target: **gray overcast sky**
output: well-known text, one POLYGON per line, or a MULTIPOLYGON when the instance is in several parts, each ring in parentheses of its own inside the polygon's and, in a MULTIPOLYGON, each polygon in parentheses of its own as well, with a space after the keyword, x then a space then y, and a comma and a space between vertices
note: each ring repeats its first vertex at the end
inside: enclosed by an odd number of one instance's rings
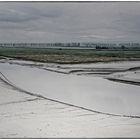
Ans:
POLYGON ((45 2, 41 3, 25 2, 0 2, 0 42, 69 42, 73 41, 86 42, 97 42, 101 41, 105 42, 129 41, 140 42, 140 2, 102 2, 94 3, 96 2, 90 3, 59 3, 60 2, 55 3, 51 3, 45 2))

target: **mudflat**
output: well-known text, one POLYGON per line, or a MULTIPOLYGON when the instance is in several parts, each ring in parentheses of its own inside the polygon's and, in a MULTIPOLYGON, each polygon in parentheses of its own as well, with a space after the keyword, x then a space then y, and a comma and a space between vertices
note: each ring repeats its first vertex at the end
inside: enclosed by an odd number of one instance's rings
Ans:
POLYGON ((139 133, 140 129, 139 94, 139 85, 134 85, 125 83, 113 82, 106 79, 109 77, 123 77, 131 79, 133 81, 138 81, 139 69, 138 70, 139 61, 129 62, 108 63, 84 64, 69 65, 69 64, 64 65, 49 63, 37 63, 30 61, 24 61, 6 58, 8 59, 1 59, 0 68, 1 72, 0 87, 0 113, 1 117, 0 128, 0 137, 3 138, 86 138, 129 138, 133 137, 137 138, 140 137, 139 133), (133 102, 132 97, 135 101, 133 102))

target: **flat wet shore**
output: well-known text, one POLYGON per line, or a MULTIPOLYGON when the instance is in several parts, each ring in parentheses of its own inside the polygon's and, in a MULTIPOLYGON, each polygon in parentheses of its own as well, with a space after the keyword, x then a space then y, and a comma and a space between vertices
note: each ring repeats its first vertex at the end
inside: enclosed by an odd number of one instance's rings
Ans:
POLYGON ((130 79, 137 81, 139 80, 139 62, 126 62, 102 64, 102 63, 91 64, 61 65, 50 63, 35 63, 31 61, 23 61, 11 59, 0 59, 0 66, 1 75, 0 84, 0 116, 2 121, 0 123, 0 137, 3 138, 132 138, 132 137, 136 138, 140 137, 139 133, 140 129, 139 95, 139 86, 138 86, 110 81, 104 78, 111 77, 130 79), (90 72, 92 74, 86 74, 90 72), (78 101, 80 96, 80 102, 78 101))

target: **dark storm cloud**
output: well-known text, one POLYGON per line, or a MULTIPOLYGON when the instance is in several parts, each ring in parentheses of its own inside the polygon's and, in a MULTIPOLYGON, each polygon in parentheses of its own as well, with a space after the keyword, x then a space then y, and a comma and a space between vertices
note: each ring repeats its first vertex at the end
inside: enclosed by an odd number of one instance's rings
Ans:
POLYGON ((139 42, 140 32, 140 2, 119 2, 85 3, 43 3, 31 3, 9 2, 1 3, 0 4, 0 40, 4 42, 56 42, 79 41, 135 41, 139 42))

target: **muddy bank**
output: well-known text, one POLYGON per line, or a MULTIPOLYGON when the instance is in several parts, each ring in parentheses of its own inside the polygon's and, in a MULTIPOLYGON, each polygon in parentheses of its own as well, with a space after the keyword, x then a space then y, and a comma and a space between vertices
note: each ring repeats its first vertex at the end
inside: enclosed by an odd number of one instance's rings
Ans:
MULTIPOLYGON (((25 93, 26 94, 33 96, 38 97, 38 98, 35 98, 35 100, 39 98, 49 100, 52 101, 56 102, 70 106, 78 108, 92 112, 106 115, 118 116, 123 117, 138 118, 140 118, 140 116, 126 115, 121 115, 108 113, 97 111, 82 107, 67 103, 52 99, 48 98, 47 98, 44 96, 38 94, 32 93, 20 88, 21 87, 18 87, 15 85, 10 81, 9 80, 4 74, 0 72, 0 80, 4 83, 9 86, 14 90, 25 93)), ((26 100, 29 101, 31 100, 26 100)))
POLYGON ((0 138, 132 138, 136 138, 140 137, 140 119, 136 117, 119 116, 107 114, 103 114, 98 112, 94 112, 73 106, 72 106, 51 100, 40 98, 42 97, 37 97, 27 94, 23 91, 21 91, 10 84, 8 82, 2 75, 2 79, 0 79, 0 97, 1 95, 0 102, 0 138))
POLYGON ((139 100, 139 86, 130 85, 130 86, 122 83, 114 82, 103 79, 113 74, 99 74, 94 74, 86 75, 86 72, 80 71, 70 73, 70 71, 75 70, 88 70, 86 71, 93 70, 102 70, 102 68, 107 71, 107 70, 116 71, 118 68, 119 72, 115 72, 115 74, 125 71, 130 68, 138 66, 138 62, 117 63, 112 63, 104 64, 100 63, 95 65, 96 64, 84 65, 79 64, 77 65, 62 65, 43 63, 38 63, 36 64, 32 62, 27 62, 15 60, 8 60, 0 64, 1 72, 15 85, 31 93, 35 93, 46 98, 47 98, 59 101, 78 106, 95 111, 107 113, 112 114, 132 116, 139 116, 140 114, 138 107, 140 105, 139 100), (133 98, 135 101, 130 100, 133 98), (80 96, 81 100, 78 100, 80 96), (82 73, 82 75, 78 74, 82 73))
POLYGON ((139 103, 140 97, 139 95, 140 87, 135 85, 115 82, 104 79, 113 77, 118 78, 132 79, 138 82, 139 78, 139 62, 116 63, 106 64, 101 63, 91 64, 63 65, 43 63, 36 63, 29 61, 22 61, 10 59, 6 59, 0 60, 0 92, 0 121, 0 137, 3 138, 132 138, 130 137, 136 138, 140 137, 140 114, 139 110, 140 102, 139 103))

